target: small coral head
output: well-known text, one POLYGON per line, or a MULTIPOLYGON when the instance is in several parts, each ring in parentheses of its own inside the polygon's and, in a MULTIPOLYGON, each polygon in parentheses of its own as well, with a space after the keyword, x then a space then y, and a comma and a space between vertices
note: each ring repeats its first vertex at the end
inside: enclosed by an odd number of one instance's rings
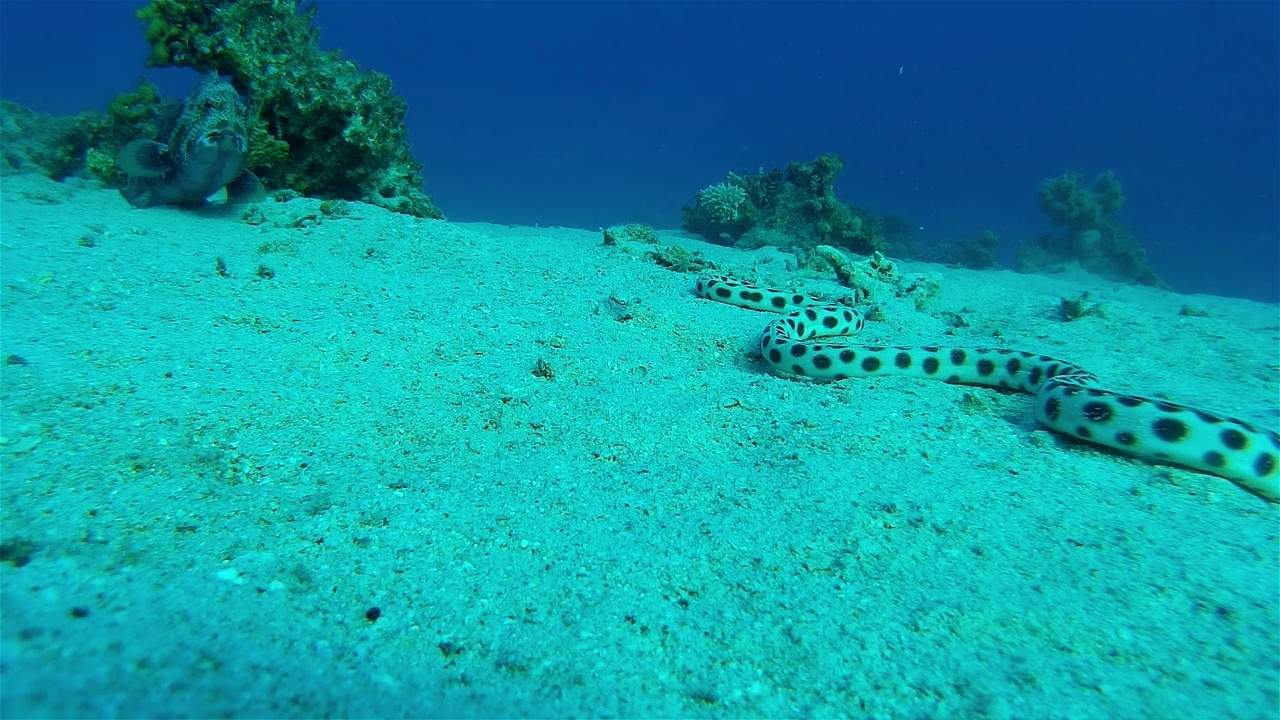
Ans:
POLYGON ((742 206, 746 205, 747 199, 745 190, 739 186, 728 183, 719 183, 703 189, 698 193, 699 205, 713 221, 723 224, 728 224, 738 220, 742 206))

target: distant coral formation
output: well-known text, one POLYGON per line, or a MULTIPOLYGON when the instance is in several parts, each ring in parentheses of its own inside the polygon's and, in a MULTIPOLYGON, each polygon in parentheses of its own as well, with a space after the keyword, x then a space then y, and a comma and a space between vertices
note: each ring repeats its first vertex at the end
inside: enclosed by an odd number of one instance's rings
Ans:
POLYGON ((412 157, 404 126, 406 102, 394 93, 389 78, 378 72, 364 71, 337 51, 325 52, 318 48, 318 29, 311 27, 316 5, 299 14, 296 3, 276 0, 153 0, 136 14, 146 24, 145 35, 152 48, 147 64, 152 67, 180 66, 226 75, 247 95, 257 120, 250 130, 249 166, 269 187, 289 188, 308 196, 364 201, 406 214, 435 218, 443 217, 431 197, 422 193, 421 165, 412 157))
POLYGON ((123 145, 137 137, 156 137, 165 118, 172 116, 180 105, 177 101, 162 101, 154 85, 142 80, 137 90, 119 94, 110 104, 106 113, 91 111, 72 116, 51 116, 35 112, 16 103, 0 100, 0 145, 4 149, 0 165, 0 173, 38 173, 59 181, 69 177, 90 174, 114 185, 122 185, 124 180, 115 173, 114 158, 123 145))
POLYGON ((975 269, 987 269, 996 267, 998 263, 997 251, 999 244, 999 238, 994 232, 987 230, 979 235, 963 238, 959 240, 942 240, 923 245, 911 243, 904 247, 894 246, 901 256, 905 258, 975 269))
POLYGON ((739 247, 754 248, 772 244, 787 250, 810 251, 822 244, 836 245, 865 255, 884 249, 886 243, 879 218, 863 209, 848 205, 834 197, 833 182, 844 166, 844 160, 837 154, 825 154, 808 163, 791 162, 784 171, 760 169, 755 176, 742 176, 731 173, 726 180, 699 191, 696 204, 683 206, 683 228, 717 242, 727 238, 739 247))
POLYGON ((11 174, 32 172, 42 174, 60 181, 75 174, 84 168, 93 126, 82 117, 53 117, 41 114, 9 101, 0 101, 0 158, 0 173, 11 174))
POLYGON ((703 189, 698 194, 698 207, 714 222, 721 225, 731 225, 736 222, 744 215, 743 211, 747 201, 746 193, 743 187, 726 182, 722 182, 703 189))
POLYGON ((1145 249, 1131 231, 1115 219, 1125 200, 1121 184, 1112 172, 1103 173, 1087 186, 1081 173, 1070 172, 1043 181, 1039 190, 1040 209, 1056 227, 1062 228, 1065 234, 1044 233, 1020 246, 1018 252, 1018 268, 1024 272, 1058 268, 1067 261, 1076 260, 1084 268, 1104 276, 1150 285, 1163 285, 1162 281, 1148 263, 1145 249))

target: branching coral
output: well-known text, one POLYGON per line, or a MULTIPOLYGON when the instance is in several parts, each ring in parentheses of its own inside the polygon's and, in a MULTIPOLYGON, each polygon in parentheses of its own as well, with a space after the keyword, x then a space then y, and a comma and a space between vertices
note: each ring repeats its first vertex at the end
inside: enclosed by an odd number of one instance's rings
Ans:
POLYGON ((747 201, 747 196, 744 188, 726 182, 722 182, 703 189, 698 194, 698 206, 715 222, 727 225, 736 221, 741 217, 741 212, 747 201))

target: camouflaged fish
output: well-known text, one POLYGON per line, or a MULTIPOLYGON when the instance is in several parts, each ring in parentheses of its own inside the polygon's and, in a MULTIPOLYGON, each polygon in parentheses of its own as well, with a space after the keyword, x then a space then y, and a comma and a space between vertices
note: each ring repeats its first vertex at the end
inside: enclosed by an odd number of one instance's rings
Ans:
POLYGON ((116 167, 130 178, 128 185, 120 192, 135 207, 148 207, 159 204, 198 206, 226 186, 229 202, 248 202, 260 199, 265 195, 262 184, 254 174, 246 170, 249 112, 244 99, 229 83, 212 73, 186 98, 179 112, 162 129, 157 140, 135 139, 121 150, 116 160, 116 167))

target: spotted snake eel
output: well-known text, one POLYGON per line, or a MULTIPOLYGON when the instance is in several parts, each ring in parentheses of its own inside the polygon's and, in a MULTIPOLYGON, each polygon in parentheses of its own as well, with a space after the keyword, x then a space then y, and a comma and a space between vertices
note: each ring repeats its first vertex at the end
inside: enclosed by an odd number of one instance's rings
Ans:
POLYGON ((1035 418, 1050 430, 1152 461, 1180 465, 1228 479, 1273 502, 1280 502, 1280 434, 1249 422, 1163 400, 1126 394, 1100 387, 1094 375, 1076 365, 1043 355, 1006 349, 932 346, 891 347, 831 342, 822 339, 851 335, 863 329, 864 317, 857 309, 839 304, 827 304, 800 294, 763 288, 725 276, 699 277, 694 291, 702 298, 750 309, 786 314, 768 324, 759 342, 763 359, 781 375, 831 380, 855 377, 898 376, 935 379, 950 383, 1013 389, 1034 395, 1035 418))

